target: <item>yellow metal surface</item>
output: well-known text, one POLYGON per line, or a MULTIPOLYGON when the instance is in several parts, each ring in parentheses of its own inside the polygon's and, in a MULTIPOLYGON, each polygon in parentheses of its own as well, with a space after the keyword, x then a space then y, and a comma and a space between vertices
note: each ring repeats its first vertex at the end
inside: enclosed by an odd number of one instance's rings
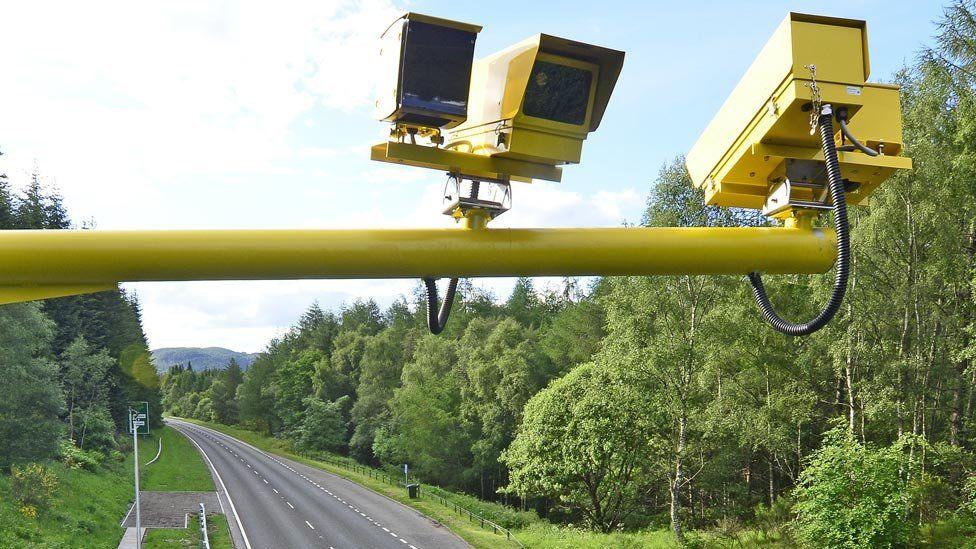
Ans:
POLYGON ((53 298, 115 290, 118 286, 114 283, 106 284, 72 285, 16 286, 0 286, 0 304, 5 304, 53 298))
POLYGON ((842 177, 859 184, 857 191, 847 194, 850 204, 860 204, 879 184, 896 170, 911 168, 911 159, 898 156, 902 148, 902 129, 898 87, 865 82, 870 73, 866 25, 863 21, 791 13, 781 24, 687 156, 687 166, 695 184, 705 190, 707 202, 725 206, 761 208, 771 186, 782 181, 789 160, 822 158, 819 136, 810 134, 809 112, 813 99, 811 66, 816 66, 816 78, 823 104, 848 108, 851 130, 871 147, 883 146, 885 156, 871 157, 858 153, 841 153, 842 177))
MULTIPOLYGON (((371 159, 455 172, 472 177, 510 178, 519 181, 538 179, 559 181, 558 165, 580 162, 583 140, 599 126, 623 63, 623 52, 541 34, 474 62, 466 121, 457 127, 443 132, 445 142, 443 147, 427 146, 427 151, 379 145, 372 147, 371 159), (593 74, 586 117, 582 124, 575 125, 525 115, 522 111, 523 101, 531 72, 537 60, 584 69, 593 74)), ((401 145, 403 136, 398 136, 387 145, 401 145)))
POLYGON ((631 275, 780 273, 819 273, 828 270, 834 261, 835 243, 833 232, 791 228, 669 228, 459 229, 371 230, 30 231, 0 231, 0 286, 4 300, 23 300, 56 295, 42 289, 79 293, 103 290, 118 282, 143 281, 381 278, 631 275))
POLYGON ((539 179, 558 182, 561 177, 561 168, 549 165, 506 158, 467 153, 451 149, 437 148, 406 143, 389 142, 374 145, 371 150, 371 160, 442 170, 446 172, 460 173, 477 178, 526 180, 539 179))

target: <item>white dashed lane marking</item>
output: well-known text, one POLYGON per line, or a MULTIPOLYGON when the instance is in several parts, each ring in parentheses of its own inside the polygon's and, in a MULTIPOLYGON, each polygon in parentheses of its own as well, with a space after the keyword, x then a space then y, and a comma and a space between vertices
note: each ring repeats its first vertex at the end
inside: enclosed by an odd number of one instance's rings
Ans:
MULTIPOLYGON (((299 476, 310 484, 330 495, 337 501, 342 503, 378 528, 380 528, 407 546, 411 549, 419 549, 415 545, 409 544, 409 542, 403 538, 399 538, 397 534, 391 531, 337 495, 317 483, 312 479, 301 473, 292 467, 264 452, 260 452, 274 462, 299 476)), ((232 449, 207 433, 200 433, 205 437, 218 443, 236 457, 249 468, 254 468, 242 458, 232 449)), ((285 499, 276 488, 271 487, 274 493, 279 495, 283 500, 285 499)), ((305 523, 310 529, 315 530, 311 523, 306 520, 305 523)), ((289 501, 285 500, 285 503, 292 509, 296 509, 289 501)), ((264 477, 260 477, 265 484, 269 484, 268 480, 264 477)), ((258 471, 254 470, 255 475, 259 475, 258 471)), ((329 549, 335 549, 331 545, 329 549)))

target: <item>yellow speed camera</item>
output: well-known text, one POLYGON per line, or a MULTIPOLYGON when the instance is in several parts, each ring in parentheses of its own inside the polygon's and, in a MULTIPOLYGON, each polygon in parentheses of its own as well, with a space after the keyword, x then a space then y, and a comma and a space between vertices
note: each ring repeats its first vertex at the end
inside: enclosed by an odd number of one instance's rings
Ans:
POLYGON ((381 67, 379 93, 375 104, 377 118, 404 127, 415 129, 453 127, 465 121, 475 42, 481 27, 413 13, 408 13, 388 27, 381 38, 380 63, 381 67))
MULTIPOLYGON (((392 131, 390 141, 372 147, 372 159, 431 168, 451 173, 460 178, 507 182, 511 180, 528 181, 535 178, 556 181, 561 179, 560 165, 580 162, 582 143, 600 124, 623 63, 623 52, 547 35, 540 34, 475 62, 470 70, 470 80, 466 84, 466 114, 452 112, 450 107, 456 103, 463 71, 459 69, 423 80, 430 90, 426 96, 438 98, 429 125, 438 131, 392 131)), ((400 92, 400 108, 390 102, 381 109, 383 120, 403 124, 427 122, 427 113, 411 113, 403 107, 407 96, 400 92)), ((400 70, 423 75, 425 70, 411 63, 399 63, 400 70)), ((410 51, 410 42, 407 38, 402 51, 410 51)))
POLYGON ((582 141, 599 126, 623 63, 623 52, 541 34, 474 63, 469 119, 451 134, 446 146, 459 150, 552 165, 580 162, 582 141))
POLYGON ((725 206, 762 209, 769 215, 783 214, 796 209, 825 207, 826 176, 821 141, 813 129, 821 105, 831 105, 838 118, 838 156, 849 204, 861 204, 877 186, 899 169, 911 169, 911 159, 902 156, 902 127, 898 86, 866 82, 870 73, 866 22, 857 20, 792 13, 782 22, 687 156, 687 166, 695 185, 704 189, 707 203, 725 206), (873 156, 850 144, 844 133, 860 137, 873 156))

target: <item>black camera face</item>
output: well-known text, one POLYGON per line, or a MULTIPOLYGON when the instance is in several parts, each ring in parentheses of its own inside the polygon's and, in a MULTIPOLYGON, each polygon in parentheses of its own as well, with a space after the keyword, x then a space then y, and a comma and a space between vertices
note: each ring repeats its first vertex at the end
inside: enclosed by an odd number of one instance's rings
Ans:
POLYGON ((476 33, 417 21, 409 21, 404 32, 402 52, 400 82, 400 106, 409 112, 424 113, 432 117, 442 114, 447 119, 466 116, 472 64, 476 33))
POLYGON ((558 64, 546 61, 536 60, 531 72, 524 97, 522 111, 527 116, 574 125, 582 125, 586 120, 593 75, 591 71, 581 68, 558 64))

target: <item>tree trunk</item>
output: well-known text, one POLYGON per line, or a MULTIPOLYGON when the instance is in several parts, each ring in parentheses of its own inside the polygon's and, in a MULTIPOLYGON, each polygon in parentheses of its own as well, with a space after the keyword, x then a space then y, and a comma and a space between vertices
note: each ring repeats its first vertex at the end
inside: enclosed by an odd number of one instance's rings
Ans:
POLYGON ((686 427, 687 419, 682 411, 679 421, 678 437, 675 455, 675 465, 674 476, 670 490, 670 518, 673 532, 678 542, 684 544, 684 539, 680 516, 680 491, 684 483, 683 468, 683 455, 685 450, 686 440, 686 427))
POLYGON ((855 398, 853 387, 852 372, 852 353, 849 347, 848 349, 847 356, 847 361, 845 365, 845 380, 848 397, 847 407, 848 409, 849 432, 852 436, 855 432, 856 419, 855 414, 856 409, 855 398))
POLYGON ((958 375, 953 381, 954 385, 952 391, 952 399, 950 419, 950 426, 949 441, 950 445, 957 446, 959 445, 961 426, 961 406, 962 400, 961 395, 963 380, 962 376, 958 375))

